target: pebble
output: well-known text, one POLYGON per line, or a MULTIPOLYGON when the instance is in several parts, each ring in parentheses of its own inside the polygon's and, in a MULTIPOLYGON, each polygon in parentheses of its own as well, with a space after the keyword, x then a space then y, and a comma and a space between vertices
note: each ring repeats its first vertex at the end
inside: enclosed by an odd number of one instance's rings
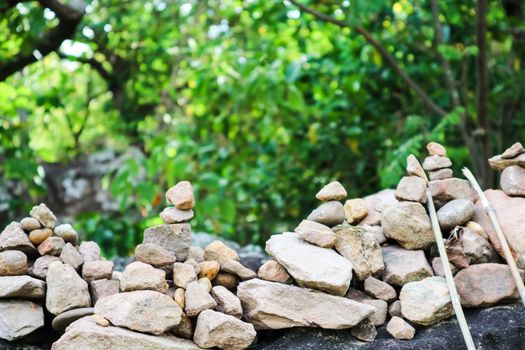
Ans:
POLYGON ((199 315, 203 311, 207 309, 213 309, 218 305, 208 291, 206 287, 199 283, 195 281, 188 284, 186 288, 185 295, 185 312, 188 317, 194 317, 199 315))
POLYGON ((217 276, 213 281, 213 285, 219 285, 231 290, 235 289, 238 285, 239 284, 239 280, 237 276, 229 273, 226 273, 220 272, 217 276))
POLYGON ((268 260, 259 268, 258 273, 258 277, 261 279, 274 282, 278 282, 288 284, 292 284, 293 280, 284 267, 274 260, 268 260))
POLYGON ((440 144, 436 142, 429 142, 426 147, 429 154, 430 155, 435 155, 443 157, 445 157, 447 156, 447 152, 445 147, 440 144))
POLYGON ((258 277, 257 276, 257 274, 253 271, 249 269, 244 266, 239 262, 235 260, 227 260, 222 264, 221 269, 221 271, 233 274, 239 277, 242 281, 258 277))
POLYGON ((120 279, 120 285, 121 291, 126 292, 141 290, 150 290, 162 293, 166 293, 168 289, 168 285, 165 278, 165 272, 150 265, 137 261, 127 265, 120 279))
POLYGON ((415 328, 413 327, 400 317, 394 315, 387 325, 386 329, 389 334, 396 339, 406 340, 410 340, 414 338, 415 334, 415 328))
POLYGON ((58 315, 53 319, 52 323, 52 327, 55 331, 63 333, 67 327, 72 323, 77 320, 84 317, 94 315, 94 307, 88 307, 86 308, 80 308, 66 311, 58 315))
POLYGON ((409 175, 414 176, 416 176, 422 179, 426 182, 428 182, 428 179, 423 168, 417 159, 413 154, 410 154, 407 158, 407 164, 406 169, 409 175))
POLYGON ((350 223, 355 223, 360 221, 365 218, 368 214, 368 208, 365 200, 361 198, 351 199, 346 201, 344 205, 344 211, 346 220, 350 223))
POLYGON ((455 178, 447 178, 449 179, 438 180, 434 180, 429 182, 429 189, 433 198, 435 202, 441 205, 455 199, 467 199, 472 202, 476 202, 478 198, 477 194, 470 184, 468 180, 461 179, 455 178))
POLYGON ((74 246, 76 246, 78 241, 78 235, 75 229, 69 224, 63 224, 56 226, 54 230, 54 235, 55 235, 62 238, 66 243, 70 243, 74 246))
POLYGON ((190 220, 194 217, 194 213, 192 209, 186 210, 181 210, 175 207, 167 207, 160 213, 160 217, 166 224, 170 224, 181 223, 186 222, 190 220))
POLYGON ((177 288, 175 291, 174 295, 174 299, 181 308, 184 309, 185 307, 185 290, 182 288, 177 288))
POLYGON ((21 225, 17 222, 12 222, 6 226, 0 234, 0 251, 7 250, 17 250, 21 251, 27 255, 31 256, 37 253, 37 252, 34 246, 31 242, 26 234, 22 229, 21 225))
POLYGON ((362 303, 375 307, 375 311, 369 316, 369 320, 376 326, 380 326, 384 324, 386 321, 386 319, 388 311, 388 304, 387 302, 383 300, 373 299, 367 299, 362 301, 362 303))
POLYGON ((347 197, 347 193, 343 186, 337 181, 333 181, 326 185, 316 194, 316 198, 321 201, 340 201, 347 197))
POLYGON ((514 158, 521 154, 525 153, 525 149, 520 142, 516 142, 511 146, 504 151, 501 155, 501 158, 505 159, 509 159, 514 158))
POLYGON ((211 294, 217 304, 215 308, 216 311, 233 316, 240 319, 243 313, 241 303, 238 297, 223 286, 216 286, 212 288, 211 294))
POLYGON ((169 189, 166 193, 166 199, 177 208, 181 210, 188 210, 193 208, 195 203, 194 197, 193 190, 191 183, 187 181, 181 181, 174 186, 169 189))
POLYGON ((220 270, 221 265, 216 261, 204 261, 200 263, 199 264, 200 271, 198 274, 198 278, 206 277, 207 278, 211 281, 213 281, 217 276, 220 270))
POLYGON ((502 190, 509 196, 518 196, 525 197, 525 168, 515 165, 514 166, 510 166, 504 169, 502 173, 500 182, 502 190))
POLYGON ((31 217, 32 217, 38 220, 42 225, 44 227, 48 228, 53 229, 55 226, 57 219, 56 217, 48 207, 43 203, 42 203, 37 206, 35 206, 31 209, 30 213, 31 217))
POLYGON ((211 281, 207 278, 204 277, 199 279, 198 280, 197 282, 205 287, 208 292, 209 293, 210 293, 212 289, 212 286, 211 281))
POLYGON ((395 195, 398 200, 403 201, 411 201, 423 203, 426 203, 426 198, 427 182, 423 178, 416 176, 404 176, 400 181, 396 189, 395 195))
POLYGON ((382 249, 385 266, 385 270, 383 276, 383 280, 389 284, 395 286, 402 286, 407 283, 420 280, 433 275, 433 271, 427 261, 423 250, 408 250, 393 246, 389 246, 382 249))
POLYGON ((46 280, 46 278, 49 266, 52 262, 59 262, 61 261, 59 257, 52 256, 48 255, 40 257, 39 257, 29 269, 29 275, 42 280, 46 280))
POLYGON ((371 296, 378 299, 386 301, 391 301, 397 298, 397 295, 395 290, 392 286, 385 282, 373 277, 368 277, 364 282, 364 291, 371 296))
POLYGON ((94 280, 90 282, 90 288, 92 301, 93 305, 99 300, 108 296, 119 293, 120 286, 120 282, 118 280, 108 279, 100 279, 98 280, 94 280))
POLYGON ((393 317, 395 316, 402 317, 401 308, 401 302, 398 300, 396 300, 389 305, 388 312, 389 316, 393 317))
POLYGON ((467 223, 472 217, 475 209, 474 205, 470 200, 466 199, 457 199, 449 202, 440 208, 437 212, 437 216, 440 226, 443 231, 449 231, 455 227, 460 226, 467 223))
POLYGON ((23 275, 28 273, 28 263, 27 256, 23 252, 14 250, 7 250, 9 251, 0 252, 0 276, 12 276, 23 275))
POLYGON ((433 171, 445 168, 448 168, 453 165, 449 158, 443 156, 433 155, 432 155, 424 159, 423 165, 423 169, 429 171, 433 171))
POLYGON ((107 327, 110 325, 109 321, 105 318, 97 314, 94 314, 90 316, 95 322, 98 325, 103 327, 107 327))
POLYGON ((351 328, 351 332, 352 336, 362 341, 370 342, 374 340, 376 340, 375 339, 377 335, 377 331, 375 326, 369 318, 364 320, 354 327, 351 328))
POLYGON ((227 246, 222 242, 217 240, 207 245, 204 249, 204 257, 206 261, 218 261, 221 265, 227 260, 234 260, 239 261, 240 259, 239 255, 232 249, 227 246))
POLYGON ((197 281, 197 275, 193 266, 189 264, 183 263, 177 263, 179 262, 173 264, 173 282, 175 286, 182 288, 186 288, 188 284, 192 282, 197 281))
POLYGON ((84 259, 78 250, 72 244, 68 242, 64 246, 60 254, 60 259, 63 263, 71 265, 75 270, 79 270, 79 269, 82 265, 84 263, 84 259))
POLYGON ((114 263, 111 261, 100 260, 98 261, 93 261, 87 262, 83 264, 82 272, 82 276, 85 281, 90 282, 96 280, 104 279, 111 280, 114 263))
POLYGON ((42 227, 39 221, 36 219, 32 217, 24 217, 20 222, 20 224, 23 230, 27 232, 31 232, 31 231, 39 229, 42 227))
POLYGON ((64 240, 63 239, 59 237, 54 236, 46 239, 39 245, 38 246, 38 251, 43 257, 43 255, 47 255, 60 256, 60 255, 65 244, 64 240))
POLYGON ((158 268, 166 266, 171 265, 176 262, 176 258, 174 254, 166 249, 158 245, 150 243, 144 243, 136 246, 135 251, 135 256, 138 261, 148 264, 152 265, 158 268))
POLYGON ((100 248, 96 242, 90 241, 85 241, 80 244, 80 245, 78 249, 80 254, 82 255, 84 262, 96 261, 101 260, 101 257, 100 248))
POLYGON ((313 221, 323 224, 330 227, 340 224, 345 220, 345 213, 343 205, 338 201, 328 201, 330 202, 325 202, 318 207, 318 208, 311 212, 307 219, 313 221))
POLYGON ((302 238, 306 241, 324 248, 330 248, 334 246, 336 238, 335 234, 329 227, 319 223, 313 221, 307 220, 302 220, 298 227, 295 228, 295 232, 302 238))
POLYGON ((453 173, 452 169, 446 168, 442 169, 441 169, 429 172, 429 176, 431 181, 435 180, 439 180, 451 178, 453 177, 453 173))

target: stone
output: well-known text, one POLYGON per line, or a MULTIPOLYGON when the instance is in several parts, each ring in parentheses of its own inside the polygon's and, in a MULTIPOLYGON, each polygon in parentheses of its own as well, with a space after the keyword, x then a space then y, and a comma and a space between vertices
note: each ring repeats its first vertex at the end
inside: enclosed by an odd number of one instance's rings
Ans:
POLYGON ((347 298, 361 303, 365 300, 370 300, 374 299, 362 291, 353 287, 350 287, 346 295, 344 296, 347 298))
POLYGON ((84 260, 84 262, 96 261, 101 260, 101 257, 100 248, 96 242, 90 241, 85 241, 80 244, 80 245, 78 249, 84 260))
POLYGON ((440 208, 437 212, 437 216, 440 226, 443 231, 449 231, 455 227, 460 226, 467 223, 472 217, 474 213, 474 204, 470 200, 466 199, 457 199, 449 202, 440 208))
POLYGON ((174 299, 181 308, 181 309, 185 309, 185 290, 182 288, 177 288, 174 293, 173 299, 174 297, 174 299))
POLYGON ((66 311, 77 308, 90 307, 91 301, 87 282, 83 280, 71 266, 60 262, 52 262, 49 266, 46 282, 47 282, 46 307, 48 311, 55 315, 59 314, 66 311))
POLYGON ((375 238, 374 234, 368 232, 361 227, 345 224, 334 227, 334 231, 337 237, 335 247, 336 250, 352 264, 356 276, 359 280, 363 280, 372 275, 379 275, 383 272, 384 268, 381 249, 375 238))
POLYGON ((400 317, 394 316, 388 323, 386 329, 388 333, 392 335, 395 339, 410 340, 415 336, 415 328, 413 327, 400 317))
POLYGON ((36 219, 32 217, 24 217, 20 222, 20 224, 23 230, 27 232, 31 232, 31 231, 39 229, 42 227, 39 221, 36 219))
POLYGON ((507 167, 516 165, 518 166, 525 167, 525 153, 523 153, 509 159, 502 158, 502 156, 501 155, 497 155, 493 157, 488 160, 490 165, 494 170, 501 171, 505 169, 507 167))
POLYGON ((242 280, 246 280, 250 279, 258 277, 257 276, 257 274, 253 271, 249 269, 244 266, 239 262, 235 260, 227 260, 222 264, 221 268, 221 271, 233 274, 237 276, 242 280))
POLYGON ((210 280, 209 279, 204 277, 197 280, 197 282, 205 287, 209 294, 210 293, 211 293, 212 288, 212 284, 210 280))
POLYGON ((62 262, 71 266, 76 270, 80 270, 79 269, 82 265, 84 263, 84 259, 76 247, 75 247, 69 242, 64 245, 60 254, 60 259, 62 262))
POLYGON ((428 182, 428 179, 426 173, 417 159, 413 154, 410 154, 407 158, 407 163, 406 170, 410 176, 416 176, 422 179, 426 182, 428 182))
POLYGON ((135 251, 135 256, 138 261, 148 264, 158 268, 170 265, 172 265, 176 260, 175 254, 171 252, 159 245, 150 243, 144 243, 136 246, 135 251))
POLYGON ((69 224, 62 224, 57 226, 56 226, 54 230, 54 235, 62 238, 66 243, 71 243, 75 247, 78 241, 78 235, 75 229, 69 224))
POLYGON ((308 242, 319 246, 325 248, 330 248, 334 246, 336 237, 333 231, 329 227, 314 221, 307 220, 303 220, 295 230, 295 232, 303 239, 308 242))
POLYGON ((99 300, 95 305, 95 313, 100 315, 107 319, 114 325, 127 328, 136 331, 158 335, 163 333, 174 327, 180 323, 182 310, 179 306, 173 299, 166 295, 155 291, 145 290, 115 294, 99 300))
POLYGON ((159 215, 163 221, 167 224, 183 223, 189 221, 194 217, 194 213, 192 209, 186 210, 181 210, 175 207, 167 207, 159 215))
POLYGON ((400 181, 396 189, 395 195, 398 200, 403 201, 411 201, 423 203, 426 203, 426 198, 427 182, 423 178, 416 176, 404 176, 400 181))
POLYGON ((346 259, 336 253, 335 251, 309 244, 305 242, 295 233, 286 232, 278 235, 273 235, 266 243, 266 251, 270 256, 281 264, 300 286, 320 290, 343 297, 348 289, 352 275, 352 264, 346 259))
POLYGON ((120 279, 120 285, 121 291, 126 292, 141 290, 148 290, 157 291, 161 293, 166 293, 168 289, 168 285, 166 281, 166 275, 164 271, 155 268, 150 265, 137 261, 127 265, 120 279))
POLYGON ((0 251, 7 250, 18 250, 24 252, 26 255, 31 256, 35 254, 36 250, 34 246, 31 242, 28 237, 22 229, 21 225, 16 222, 12 222, 6 226, 0 234, 0 251))
POLYGON ((94 314, 90 316, 95 322, 98 325, 104 327, 108 327, 110 324, 108 320, 101 316, 96 314, 94 314))
POLYGON ((97 301, 108 296, 120 293, 119 292, 120 284, 119 280, 102 279, 94 280, 90 282, 91 299, 94 305, 97 301))
POLYGON ((383 280, 393 286, 402 286, 407 283, 421 280, 427 277, 433 276, 433 272, 425 257, 424 251, 420 250, 407 250, 394 246, 389 246, 382 249, 385 266, 385 270, 383 276, 383 280))
POLYGON ((187 181, 180 181, 174 186, 169 189, 166 193, 166 199, 177 208, 181 210, 188 210, 193 208, 195 203, 194 197, 193 190, 191 183, 187 181))
POLYGON ((525 197, 525 169, 524 167, 513 165, 515 166, 510 166, 504 169, 502 173, 500 182, 502 190, 509 196, 520 196, 525 197))
MULTIPOLYGON (((434 275, 442 277, 445 277, 443 263, 440 257, 435 257, 432 261, 432 268, 434 272, 434 275)), ((449 262, 449 265, 451 269, 452 274, 454 275, 459 271, 457 267, 449 262)))
POLYGON ((28 276, 4 276, 0 278, 0 298, 12 298, 35 299, 44 299, 46 292, 46 283, 38 279, 28 276))
POLYGON ((237 276, 229 273, 226 273, 220 272, 217 276, 213 281, 213 285, 218 285, 223 286, 228 289, 235 289, 239 283, 239 280, 237 276))
POLYGON ((511 159, 516 157, 521 154, 525 153, 525 149, 520 142, 516 142, 511 146, 504 151, 501 155, 501 158, 506 159, 511 159))
POLYGON ((375 325, 369 320, 371 319, 365 319, 357 325, 355 327, 351 328, 351 332, 352 336, 362 341, 368 342, 372 342, 376 337, 377 335, 377 331, 375 325))
POLYGON ((258 273, 258 278, 265 280, 274 282, 278 282, 288 284, 292 284, 293 280, 284 267, 274 260, 268 260, 259 268, 258 273))
POLYGON ((451 233, 449 238, 445 243, 448 257, 450 262, 458 268, 464 268, 472 264, 494 262, 498 262, 498 256, 496 252, 492 247, 487 239, 475 231, 466 227, 456 227, 451 233))
POLYGON ((194 268, 195 273, 198 275, 200 272, 200 268, 201 270, 199 263, 197 263, 194 259, 190 258, 189 258, 184 261, 185 265, 186 264, 192 265, 194 268))
POLYGON ((111 326, 106 327, 98 325, 92 317, 88 316, 81 319, 71 324, 67 329, 66 333, 57 341, 53 345, 52 350, 77 350, 81 349, 98 350, 129 350, 133 349, 148 350, 200 350, 200 348, 191 341, 168 335, 157 336, 136 332, 123 328, 111 326))
POLYGON ((384 235, 383 227, 379 226, 371 226, 367 224, 361 226, 365 231, 370 232, 370 233, 380 245, 386 243, 387 239, 384 235))
POLYGON ((193 259, 198 263, 200 263, 204 261, 205 260, 204 253, 204 249, 200 247, 194 246, 190 246, 189 251, 188 259, 193 259))
POLYGON ((190 283, 197 280, 197 276, 194 268, 192 265, 184 263, 175 263, 173 266, 173 279, 174 285, 178 287, 185 288, 190 283))
POLYGON ((4 339, 10 342, 15 341, 23 337, 44 326, 44 315, 43 308, 39 305, 31 301, 13 300, 0 300, 0 339, 4 339))
POLYGON ((232 249, 227 246, 222 242, 217 240, 207 245, 204 249, 204 257, 206 261, 218 261, 221 265, 227 260, 234 260, 239 261, 240 259, 239 255, 232 249))
POLYGON ((193 339, 196 344, 203 348, 212 348, 216 347, 221 349, 234 350, 243 350, 248 348, 252 343, 256 336, 256 332, 253 326, 249 323, 244 322, 232 316, 224 314, 211 310, 205 310, 199 314, 193 339))
POLYGON ((57 219, 56 217, 48 207, 43 203, 33 207, 30 212, 30 216, 36 219, 40 222, 42 226, 48 228, 53 229, 55 226, 57 219))
POLYGON ((429 177, 431 181, 438 180, 448 179, 453 177, 453 173, 452 169, 446 168, 437 170, 431 171, 429 171, 429 177))
POLYGON ((389 316, 393 317, 397 316, 398 317, 402 317, 401 308, 401 302, 398 300, 395 301, 389 305, 388 312, 389 316))
POLYGON ((69 325, 77 320, 87 316, 91 316, 94 314, 94 310, 93 306, 88 308, 82 308, 66 311, 58 315, 53 319, 52 324, 53 329, 58 332, 63 333, 69 325))
POLYGON ((433 155, 432 155, 424 159, 423 165, 423 169, 428 171, 432 171, 445 168, 448 168, 453 165, 449 158, 443 156, 433 155))
POLYGON ((37 229, 30 232, 28 237, 31 242, 36 246, 40 245, 43 242, 49 238, 53 236, 53 230, 49 228, 45 228, 41 229, 37 229))
POLYGON ((345 219, 345 213, 343 205, 338 201, 329 201, 322 204, 317 208, 311 212, 307 218, 307 220, 314 221, 331 227, 342 223, 345 219))
POLYGON ((63 247, 64 247, 65 243, 63 239, 59 237, 54 236, 46 239, 38 246, 38 251, 40 255, 47 255, 60 256, 63 247))
POLYGON ((397 295, 395 290, 392 286, 387 283, 373 277, 368 277, 364 282, 364 291, 369 295, 375 298, 386 301, 391 301, 397 298, 397 295))
POLYGON ((340 201, 347 197, 347 193, 343 186, 337 181, 333 181, 326 185, 316 194, 316 198, 321 201, 340 201))
POLYGON ((29 275, 31 276, 42 280, 46 280, 46 278, 49 266, 52 262, 59 262, 61 261, 59 257, 52 256, 48 255, 40 257, 39 257, 29 269, 29 275))
POLYGON ((368 208, 366 203, 364 199, 358 198, 354 198, 356 199, 351 199, 346 201, 343 208, 344 210, 346 220, 350 223, 354 223, 358 222, 363 219, 368 215, 368 208))
POLYGON ((199 283, 195 281, 188 284, 186 288, 185 295, 185 312, 188 317, 194 317, 198 315, 204 310, 216 308, 217 304, 213 298, 208 291, 206 287, 199 283))
POLYGON ((191 226, 185 222, 180 224, 164 224, 155 226, 148 228, 144 231, 144 238, 143 243, 151 243, 156 244, 164 248, 176 256, 176 261, 184 261, 188 256, 189 249, 191 242, 191 226))
POLYGON ((220 270, 221 265, 216 261, 204 261, 200 263, 199 262, 199 266, 200 270, 198 274, 198 278, 206 277, 207 278, 211 281, 216 278, 220 270))
POLYGON ((212 288, 211 294, 217 304, 215 308, 216 311, 233 316, 240 319, 243 312, 240 300, 237 296, 224 287, 222 286, 216 286, 212 288))
POLYGON ((514 302, 520 298, 508 265, 491 263, 480 264, 472 265, 458 272, 454 279, 461 302, 464 307, 486 307, 498 304, 514 302))
MULTIPOLYGON (((484 192, 497 217, 512 253, 515 258, 518 268, 525 269, 525 220, 521 219, 525 211, 525 198, 515 197, 511 197, 499 190, 487 190, 484 192)), ((481 225, 487 235, 492 246, 503 258, 504 256, 500 242, 489 218, 482 205, 481 200, 475 204, 475 212, 473 220, 481 225)))
POLYGON ((359 225, 370 225, 374 226, 380 224, 381 213, 387 208, 392 205, 395 205, 398 201, 395 197, 395 190, 391 189, 385 189, 374 194, 364 197, 364 200, 367 206, 368 210, 368 215, 359 222, 359 225))
POLYGON ((431 224, 430 219, 426 212, 424 207, 419 203, 411 202, 400 202, 395 205, 388 208, 381 215, 381 224, 383 228, 385 237, 396 240, 403 248, 412 250, 426 248, 434 243, 435 239, 431 224))
POLYGON ((452 200, 457 199, 467 199, 474 203, 479 199, 477 194, 470 184, 468 180, 461 179, 457 178, 447 178, 449 179, 438 180, 434 180, 429 182, 429 189, 433 198, 435 202, 439 204, 443 204, 452 200))
POLYGON ((193 335, 193 327, 191 319, 188 317, 183 313, 181 315, 181 322, 170 331, 175 335, 187 339, 192 339, 193 335))
POLYGON ((12 276, 23 275, 28 273, 28 267, 27 256, 23 252, 15 250, 7 250, 9 251, 0 252, 0 276, 12 276))
POLYGON ((420 281, 406 283, 402 288, 400 293, 401 311, 403 316, 410 321, 417 324, 425 326, 431 326, 454 315, 454 311, 448 289, 446 279, 437 275, 432 277, 428 277, 420 281))
POLYGON ((369 320, 376 326, 380 326, 384 324, 386 321, 386 319, 388 311, 388 304, 387 302, 383 300, 373 299, 367 299, 362 301, 362 303, 375 307, 375 311, 369 316, 369 320))
POLYGON ((433 156, 434 155, 438 156, 445 157, 447 156, 447 152, 444 146, 436 142, 429 142, 426 147, 429 154, 429 155, 433 156))
POLYGON ((106 279, 110 280, 112 277, 112 275, 114 264, 112 261, 98 260, 100 261, 93 261, 87 262, 83 264, 82 272, 82 276, 85 281, 90 282, 95 280, 106 279))
POLYGON ((254 325, 255 329, 278 329, 296 327, 318 327, 330 329, 342 329, 354 327, 374 312, 375 308, 371 306, 345 298, 281 283, 265 281, 258 279, 253 279, 242 283, 238 286, 237 295, 241 301, 244 313, 244 319, 254 325))

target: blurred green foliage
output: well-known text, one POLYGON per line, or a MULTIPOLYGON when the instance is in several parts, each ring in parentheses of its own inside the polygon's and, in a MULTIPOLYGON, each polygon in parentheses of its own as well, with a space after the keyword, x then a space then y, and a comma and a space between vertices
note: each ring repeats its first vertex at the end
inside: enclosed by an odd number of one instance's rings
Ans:
MULTIPOLYGON (((394 187, 403 174, 407 154, 413 153, 424 158, 424 145, 432 139, 446 144, 456 169, 469 164, 470 155, 459 133, 460 114, 475 112, 476 74, 475 1, 439 1, 444 42, 436 47, 430 1, 378 1, 309 2, 316 10, 367 28, 397 60, 401 68, 416 80, 442 108, 450 112, 444 117, 433 115, 386 63, 374 47, 354 31, 317 20, 286 1, 196 0, 137 1, 91 0, 73 39, 63 43, 60 49, 0 83, 0 153, 3 177, 24 183, 28 195, 10 208, 25 208, 45 192, 39 162, 68 162, 107 147, 122 152, 133 146, 143 151, 143 156, 130 158, 102 183, 120 203, 120 214, 85 213, 76 219, 85 236, 102 242, 109 254, 124 254, 140 240, 143 228, 161 222, 157 215, 164 205, 163 192, 181 179, 192 181, 197 197, 194 230, 218 233, 244 243, 261 243, 272 233, 291 228, 316 205, 315 192, 332 178, 343 182, 351 197, 363 196, 385 187, 394 187), (463 107, 453 108, 438 53, 453 63, 453 74, 462 84, 463 107)), ((498 1, 490 1, 488 21, 490 84, 491 147, 494 152, 514 141, 524 139, 523 46, 514 36, 515 31, 525 32, 525 24, 511 16, 498 1)), ((44 10, 35 2, 22 2, 0 16, 0 62, 16 55, 48 28, 55 27, 57 20, 49 10, 44 10)))

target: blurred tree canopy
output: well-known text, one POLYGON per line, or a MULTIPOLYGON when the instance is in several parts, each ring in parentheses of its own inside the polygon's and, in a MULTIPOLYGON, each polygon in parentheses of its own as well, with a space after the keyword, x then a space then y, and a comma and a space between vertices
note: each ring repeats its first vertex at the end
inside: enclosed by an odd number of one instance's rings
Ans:
POLYGON ((20 213, 46 191, 40 163, 70 162, 107 147, 121 152, 136 146, 143 155, 128 159, 123 167, 108 175, 103 183, 120 202, 120 216, 88 213, 78 219, 87 237, 124 242, 111 251, 120 255, 140 240, 143 227, 159 222, 157 214, 163 205, 162 195, 167 188, 183 178, 193 182, 197 196, 197 214, 193 229, 223 234, 244 243, 261 243, 270 234, 290 228, 316 204, 314 193, 332 178, 340 180, 353 198, 387 187, 395 186, 403 174, 406 156, 411 153, 424 157, 424 146, 430 139, 445 143, 457 169, 469 164, 487 187, 496 183, 485 159, 525 136, 525 69, 525 6, 521 0, 463 0, 455 1, 419 0, 329 1, 287 0, 153 0, 133 1, 111 0, 5 0, 0 3, 0 151, 2 177, 24 185, 24 195, 6 204, 11 213, 20 213))

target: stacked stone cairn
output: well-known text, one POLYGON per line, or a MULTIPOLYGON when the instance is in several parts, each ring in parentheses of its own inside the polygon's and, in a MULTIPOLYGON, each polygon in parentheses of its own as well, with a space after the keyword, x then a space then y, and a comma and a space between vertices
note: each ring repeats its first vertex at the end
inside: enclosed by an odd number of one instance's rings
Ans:
MULTIPOLYGON (((452 317, 454 313, 426 206, 427 187, 432 194, 461 302, 464 307, 486 307, 518 300, 518 294, 495 233, 476 193, 466 180, 454 177, 445 147, 433 142, 427 145, 429 155, 421 165, 412 154, 407 159, 407 176, 403 177, 395 190, 384 190, 370 196, 346 200, 347 192, 338 181, 328 183, 315 195, 322 203, 292 231, 274 235, 266 242, 266 251, 270 257, 255 273, 241 264, 238 254, 220 241, 214 241, 202 249, 192 245, 190 221, 193 217, 194 198, 191 184, 183 180, 168 190, 165 197, 171 205, 159 214, 164 224, 145 229, 143 243, 136 247, 134 260, 120 273, 113 270, 113 264, 103 259, 95 242, 84 242, 78 246, 77 232, 69 225, 55 226, 57 219, 44 204, 34 207, 28 218, 9 224, 0 235, 0 338, 15 341, 44 326, 44 314, 53 315, 52 328, 65 334, 52 346, 54 350, 75 349, 212 349, 239 350, 248 348, 256 338, 256 331, 301 327, 318 327, 328 329, 348 329, 355 338, 364 341, 374 341, 378 327, 384 327, 394 339, 413 339, 418 327, 430 326, 452 317)), ((501 189, 484 191, 500 221, 519 268, 525 268, 525 221, 520 219, 525 211, 525 149, 516 143, 501 155, 489 159, 493 169, 502 170, 501 189)))

